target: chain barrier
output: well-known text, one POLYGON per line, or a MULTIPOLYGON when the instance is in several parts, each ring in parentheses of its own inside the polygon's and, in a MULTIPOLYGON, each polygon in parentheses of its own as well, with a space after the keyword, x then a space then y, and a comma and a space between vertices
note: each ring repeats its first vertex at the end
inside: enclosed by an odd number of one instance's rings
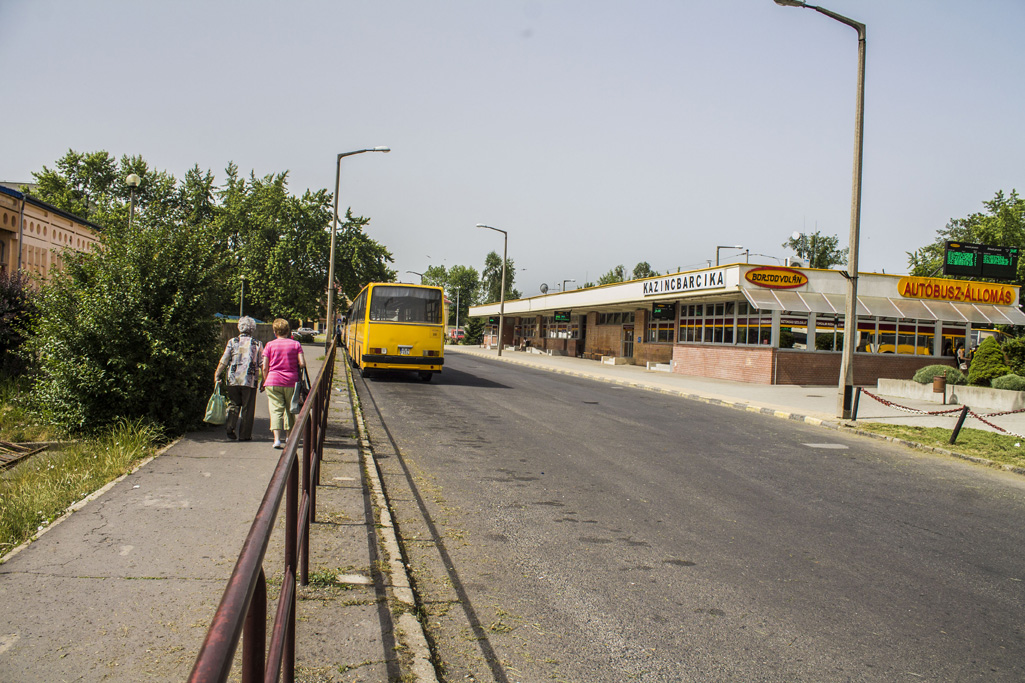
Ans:
MULTIPOLYGON (((900 405, 876 395, 862 388, 862 393, 872 398, 887 407, 913 414, 938 416, 951 415, 959 413, 964 409, 960 407, 948 410, 930 411, 925 411, 900 405)), ((980 415, 968 408, 967 414, 975 418, 999 432, 1019 438, 1025 439, 1025 435, 1021 435, 1003 428, 984 418, 995 417, 1025 412, 1025 409, 1006 411, 980 415)))

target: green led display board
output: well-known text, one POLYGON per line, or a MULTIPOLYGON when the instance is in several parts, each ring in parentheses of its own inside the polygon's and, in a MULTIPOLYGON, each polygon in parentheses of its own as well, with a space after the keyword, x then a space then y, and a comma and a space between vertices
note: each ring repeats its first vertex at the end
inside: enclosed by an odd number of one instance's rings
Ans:
POLYGON ((1012 280, 1017 278, 1017 270, 1019 251, 1017 247, 1007 247, 947 241, 944 255, 943 272, 946 275, 1012 280))
POLYGON ((571 322, 571 311, 561 311, 555 310, 553 313, 554 322, 559 323, 567 323, 571 322))
POLYGON ((652 320, 675 320, 676 314, 676 303, 654 303, 652 307, 652 320))

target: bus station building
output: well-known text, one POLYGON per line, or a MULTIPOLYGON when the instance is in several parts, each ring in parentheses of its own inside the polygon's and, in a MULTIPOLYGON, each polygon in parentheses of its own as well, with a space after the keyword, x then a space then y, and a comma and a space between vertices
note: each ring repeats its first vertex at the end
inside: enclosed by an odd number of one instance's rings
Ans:
MULTIPOLYGON (((570 355, 603 362, 660 365, 680 374, 767 384, 836 385, 840 370, 847 291, 846 272, 749 264, 733 264, 504 302, 503 349, 570 355)), ((854 384, 871 385, 881 378, 909 379, 920 367, 941 363, 955 364, 958 345, 968 349, 973 345, 972 331, 1002 325, 1025 325, 1025 316, 1019 308, 1019 286, 989 282, 862 273, 858 277, 858 315, 854 367, 854 384)), ((484 345, 498 346, 499 303, 470 307, 469 316, 486 317, 484 345)))

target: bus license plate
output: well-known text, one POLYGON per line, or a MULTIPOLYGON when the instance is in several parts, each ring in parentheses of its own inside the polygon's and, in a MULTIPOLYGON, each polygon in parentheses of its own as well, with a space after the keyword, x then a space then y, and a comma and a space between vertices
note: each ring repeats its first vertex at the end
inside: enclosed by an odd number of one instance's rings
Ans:
POLYGON ((400 352, 400 355, 407 356, 411 355, 411 347, 401 347, 399 348, 400 352))

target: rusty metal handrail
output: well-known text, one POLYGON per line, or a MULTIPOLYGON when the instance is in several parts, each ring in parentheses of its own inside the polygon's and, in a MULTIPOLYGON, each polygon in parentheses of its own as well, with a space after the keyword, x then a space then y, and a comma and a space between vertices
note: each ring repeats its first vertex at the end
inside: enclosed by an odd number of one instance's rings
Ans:
POLYGON ((319 483, 320 464, 327 424, 337 344, 333 344, 290 433, 199 653, 189 679, 192 683, 222 682, 227 681, 239 640, 243 641, 241 682, 276 681, 281 677, 288 683, 294 682, 295 655, 296 579, 304 586, 308 584, 310 526, 315 521, 316 487, 319 483), (266 581, 263 562, 283 496, 285 500, 285 545, 283 578, 269 649, 265 650, 267 602, 266 581), (302 455, 302 474, 300 483, 300 451, 302 455))

